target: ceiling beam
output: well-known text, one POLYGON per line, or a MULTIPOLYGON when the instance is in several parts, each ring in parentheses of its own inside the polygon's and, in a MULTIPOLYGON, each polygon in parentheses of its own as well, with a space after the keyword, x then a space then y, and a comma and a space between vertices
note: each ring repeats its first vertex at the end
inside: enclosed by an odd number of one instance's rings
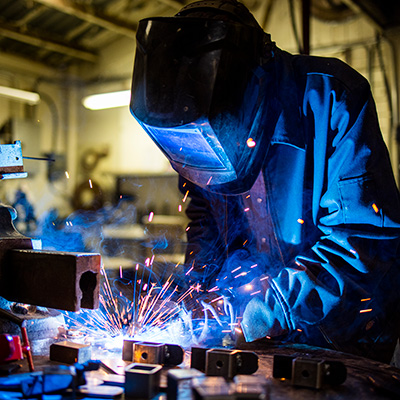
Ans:
POLYGON ((75 47, 71 47, 69 44, 52 41, 39 35, 32 32, 28 34, 22 32, 17 29, 10 26, 6 26, 3 22, 0 28, 0 35, 8 38, 14 40, 50 51, 56 52, 75 58, 94 63, 98 61, 98 56, 94 53, 84 49, 80 49, 75 47))
POLYGON ((110 31, 132 38, 135 38, 136 32, 136 26, 125 21, 105 15, 101 15, 100 13, 96 13, 90 10, 78 5, 70 0, 32 0, 36 2, 64 13, 76 17, 80 19, 99 26, 110 31))
POLYGON ((2 70, 11 71, 15 74, 20 74, 26 77, 37 79, 39 77, 45 76, 48 78, 58 76, 59 72, 57 68, 41 61, 30 60, 27 63, 27 60, 23 55, 19 54, 14 54, 0 52, 0 69, 2 70))

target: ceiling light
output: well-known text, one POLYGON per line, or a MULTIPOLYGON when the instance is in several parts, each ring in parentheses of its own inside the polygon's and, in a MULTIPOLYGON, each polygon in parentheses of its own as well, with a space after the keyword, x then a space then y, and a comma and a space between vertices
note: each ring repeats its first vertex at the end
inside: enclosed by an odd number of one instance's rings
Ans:
POLYGON ((0 96, 6 97, 10 99, 21 101, 29 104, 32 105, 38 104, 40 101, 40 97, 38 93, 17 89, 12 88, 3 86, 0 86, 0 96))
POLYGON ((131 91, 128 90, 113 92, 91 95, 84 98, 82 102, 85 108, 92 110, 97 110, 113 108, 127 106, 130 104, 131 91))

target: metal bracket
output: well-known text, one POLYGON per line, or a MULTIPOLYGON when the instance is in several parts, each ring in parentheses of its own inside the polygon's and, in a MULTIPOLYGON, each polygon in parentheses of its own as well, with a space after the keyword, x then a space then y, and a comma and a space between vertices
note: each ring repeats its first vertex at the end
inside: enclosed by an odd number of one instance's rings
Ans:
POLYGON ((331 360, 325 360, 302 357, 283 355, 274 355, 273 374, 273 378, 282 378, 291 380, 292 385, 297 386, 319 389, 326 385, 337 385, 341 384, 346 380, 347 372, 345 365, 339 361, 331 360))
POLYGON ((228 379, 231 379, 238 374, 245 375, 250 375, 257 371, 258 367, 258 357, 254 352, 231 349, 212 349, 192 348, 191 367, 199 370, 205 372, 207 376, 222 376, 228 379))
POLYGON ((123 340, 122 359, 125 361, 132 361, 136 363, 155 364, 174 366, 181 364, 183 362, 184 352, 181 346, 172 344, 165 344, 148 342, 144 342, 132 340, 123 340))

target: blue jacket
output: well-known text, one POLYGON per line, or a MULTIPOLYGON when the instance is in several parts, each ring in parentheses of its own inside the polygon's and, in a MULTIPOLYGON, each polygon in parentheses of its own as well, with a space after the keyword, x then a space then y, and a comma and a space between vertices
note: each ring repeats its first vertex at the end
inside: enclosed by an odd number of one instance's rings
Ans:
POLYGON ((241 323, 246 340, 251 341, 265 337, 310 344, 358 354, 389 362, 398 334, 400 299, 400 197, 394 180, 388 153, 380 131, 374 103, 368 82, 357 72, 337 59, 292 55, 278 49, 274 57, 276 80, 279 96, 279 116, 263 168, 253 188, 243 195, 226 196, 209 193, 188 182, 183 189, 192 198, 186 212, 189 218, 187 261, 188 273, 193 281, 201 281, 204 288, 235 292, 240 304, 246 303, 241 323))

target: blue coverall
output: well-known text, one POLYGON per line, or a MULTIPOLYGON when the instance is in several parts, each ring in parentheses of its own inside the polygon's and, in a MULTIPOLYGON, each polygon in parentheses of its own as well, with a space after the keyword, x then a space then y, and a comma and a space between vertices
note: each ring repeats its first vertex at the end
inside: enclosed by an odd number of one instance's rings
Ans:
POLYGON ((227 196, 208 192, 189 182, 181 181, 191 200, 186 212, 190 220, 188 232, 187 266, 191 282, 201 282, 205 290, 218 287, 220 291, 233 291, 251 281, 264 284, 264 289, 256 290, 239 300, 246 303, 241 324, 247 342, 267 337, 331 348, 389 362, 399 333, 400 307, 400 199, 393 175, 388 153, 380 131, 375 106, 367 80, 346 64, 336 59, 295 55, 276 49, 274 57, 279 113, 265 163, 256 182, 250 191, 241 195, 227 196))

